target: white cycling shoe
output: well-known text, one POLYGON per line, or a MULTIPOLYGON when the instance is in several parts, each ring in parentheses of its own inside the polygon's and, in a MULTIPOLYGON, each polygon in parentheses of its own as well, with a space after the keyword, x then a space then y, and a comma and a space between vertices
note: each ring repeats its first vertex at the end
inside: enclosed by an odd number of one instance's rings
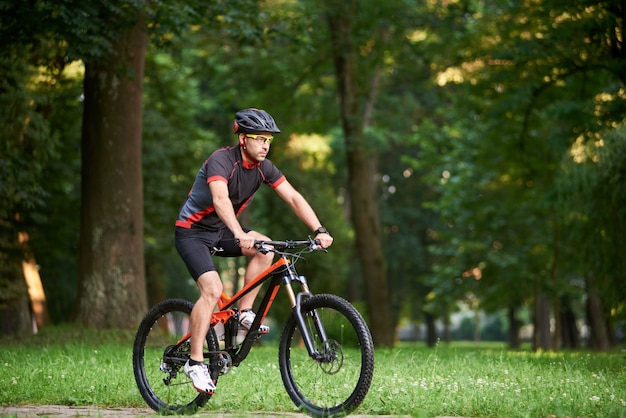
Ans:
POLYGON ((216 386, 211 377, 208 369, 208 365, 204 364, 190 365, 189 360, 185 364, 183 370, 184 374, 191 379, 194 387, 198 392, 209 394, 215 394, 216 386))
MULTIPOLYGON (((256 317, 256 314, 250 309, 246 309, 241 311, 239 319, 239 327, 240 331, 245 330, 247 333, 256 317)), ((265 325, 261 324, 259 328, 259 335, 269 334, 270 327, 265 325)))

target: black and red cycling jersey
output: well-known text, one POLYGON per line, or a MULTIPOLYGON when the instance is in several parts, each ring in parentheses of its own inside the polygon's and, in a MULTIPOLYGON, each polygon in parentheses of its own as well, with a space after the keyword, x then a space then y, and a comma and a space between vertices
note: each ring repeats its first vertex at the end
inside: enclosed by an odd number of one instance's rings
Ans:
POLYGON ((199 227, 214 230, 220 229, 225 226, 216 213, 209 185, 213 181, 224 181, 227 185, 230 199, 237 217, 250 202, 258 189, 264 183, 274 188, 281 184, 286 178, 281 172, 271 161, 266 159, 256 164, 249 164, 244 160, 239 146, 231 146, 214 151, 203 164, 198 173, 191 189, 177 217, 176 226, 186 228, 199 227))

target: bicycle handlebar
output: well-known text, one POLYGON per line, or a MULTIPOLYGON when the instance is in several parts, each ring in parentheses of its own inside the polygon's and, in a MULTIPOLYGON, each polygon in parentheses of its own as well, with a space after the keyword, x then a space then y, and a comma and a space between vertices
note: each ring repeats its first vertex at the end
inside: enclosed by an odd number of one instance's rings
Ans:
POLYGON ((320 245, 321 244, 320 240, 315 240, 309 237, 307 240, 288 240, 284 241, 264 240, 256 240, 254 244, 255 248, 260 251, 269 251, 291 249, 308 246, 310 250, 324 250, 320 245), (267 246, 270 246, 274 248, 268 248, 267 246))

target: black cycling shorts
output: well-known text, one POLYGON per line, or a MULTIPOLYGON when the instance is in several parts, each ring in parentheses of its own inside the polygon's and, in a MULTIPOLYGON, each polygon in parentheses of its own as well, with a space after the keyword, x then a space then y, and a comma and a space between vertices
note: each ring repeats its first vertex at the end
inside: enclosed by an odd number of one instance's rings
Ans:
MULTIPOLYGON (((209 271, 217 271, 212 259, 212 255, 224 257, 235 257, 242 256, 242 250, 235 241, 234 236, 228 228, 223 228, 216 231, 211 231, 199 228, 188 228, 176 227, 175 236, 175 245, 177 250, 193 279, 197 281, 199 276, 209 271)), ((243 231, 249 232, 248 228, 243 231)))

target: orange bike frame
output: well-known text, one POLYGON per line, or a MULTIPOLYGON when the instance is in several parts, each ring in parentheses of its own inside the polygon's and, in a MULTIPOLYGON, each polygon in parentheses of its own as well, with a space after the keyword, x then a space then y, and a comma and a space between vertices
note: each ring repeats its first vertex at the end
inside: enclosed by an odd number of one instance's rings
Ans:
MULTIPOLYGON (((294 280, 298 280, 302 287, 303 292, 308 294, 309 290, 304 278, 294 276, 296 272, 289 267, 291 262, 288 257, 281 255, 281 257, 268 268, 256 277, 231 297, 223 293, 218 301, 218 307, 219 311, 213 313, 211 321, 212 327, 219 322, 225 324, 235 313, 233 307, 242 297, 253 289, 261 285, 268 279, 272 278, 270 285, 261 302, 255 319, 251 329, 255 330, 248 333, 245 340, 236 354, 232 358, 233 365, 237 366, 246 357, 250 350, 254 341, 258 335, 258 328, 267 315, 278 291, 281 283, 281 275, 278 273, 284 273, 285 281, 286 284, 294 280)), ((291 286, 285 286, 293 309, 296 305, 296 296, 291 286)), ((177 346, 190 338, 190 333, 187 333, 184 337, 180 339, 177 346)))
MULTIPOLYGON (((282 256, 268 268, 247 284, 234 295, 230 297, 223 293, 218 301, 219 312, 214 313, 213 317, 218 316, 217 320, 211 319, 212 326, 219 321, 222 313, 228 310, 246 294, 250 292, 254 288, 261 285, 265 280, 280 270, 281 267, 287 265, 290 261, 282 256)), ((275 286, 269 303, 264 312, 260 313, 262 322, 270 308, 279 287, 279 286, 275 286)), ((226 314, 228 320, 231 315, 226 314)))

